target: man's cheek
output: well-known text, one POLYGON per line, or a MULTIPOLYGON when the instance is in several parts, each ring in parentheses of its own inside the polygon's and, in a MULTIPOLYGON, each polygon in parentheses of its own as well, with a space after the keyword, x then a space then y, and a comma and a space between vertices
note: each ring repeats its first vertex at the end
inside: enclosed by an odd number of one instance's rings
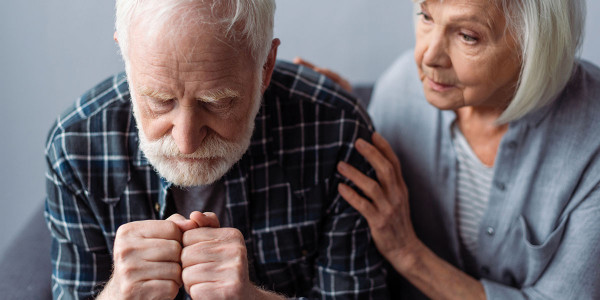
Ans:
POLYGON ((166 118, 150 119, 142 118, 142 129, 144 133, 149 141, 153 141, 163 137, 168 133, 172 126, 172 123, 166 118))

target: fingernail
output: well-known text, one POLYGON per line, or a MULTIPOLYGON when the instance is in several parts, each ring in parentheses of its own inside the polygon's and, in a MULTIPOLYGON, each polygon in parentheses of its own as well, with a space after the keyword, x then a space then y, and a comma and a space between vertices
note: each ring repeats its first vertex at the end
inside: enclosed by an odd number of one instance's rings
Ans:
POLYGON ((345 171, 347 170, 347 166, 345 162, 340 161, 337 166, 338 166, 338 170, 341 172, 345 171))
POLYGON ((358 139, 356 142, 356 147, 359 149, 364 149, 366 145, 366 142, 362 139, 358 139))

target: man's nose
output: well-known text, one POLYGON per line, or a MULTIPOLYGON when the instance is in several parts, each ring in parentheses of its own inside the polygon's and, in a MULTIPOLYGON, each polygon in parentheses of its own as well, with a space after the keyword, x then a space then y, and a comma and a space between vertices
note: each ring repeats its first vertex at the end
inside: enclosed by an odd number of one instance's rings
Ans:
POLYGON ((423 58, 423 63, 428 66, 433 68, 437 67, 446 68, 451 66, 451 61, 449 56, 447 44, 448 40, 444 37, 444 33, 440 30, 434 30, 429 33, 426 42, 426 49, 423 58))
POLYGON ((199 112, 193 108, 186 108, 179 112, 178 113, 174 122, 171 134, 177 145, 179 150, 183 154, 190 154, 196 151, 203 141, 207 134, 207 128, 203 122, 199 112))

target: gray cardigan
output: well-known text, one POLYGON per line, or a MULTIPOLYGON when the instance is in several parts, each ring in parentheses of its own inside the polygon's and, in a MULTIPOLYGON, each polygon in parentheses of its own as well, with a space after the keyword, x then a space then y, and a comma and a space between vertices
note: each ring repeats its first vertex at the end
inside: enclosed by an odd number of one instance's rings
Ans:
MULTIPOLYGON (((479 247, 475 261, 468 261, 461 253, 456 224, 455 207, 456 157, 450 135, 450 126, 455 119, 455 112, 437 110, 425 100, 412 53, 404 53, 376 84, 369 110, 376 128, 391 144, 400 159, 409 190, 412 220, 418 236, 440 257, 482 281, 488 299, 600 299, 600 69, 586 62, 579 62, 572 79, 556 101, 511 123, 501 142, 496 161, 488 208, 479 227, 479 247)), ((411 299, 420 298, 420 293, 402 280, 398 293, 411 299)))

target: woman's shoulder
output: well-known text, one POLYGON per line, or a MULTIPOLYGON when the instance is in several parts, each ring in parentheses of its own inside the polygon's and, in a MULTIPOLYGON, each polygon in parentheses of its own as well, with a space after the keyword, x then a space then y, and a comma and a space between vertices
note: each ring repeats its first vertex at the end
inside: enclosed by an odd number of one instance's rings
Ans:
POLYGON ((600 104, 600 67, 590 62, 583 60, 578 61, 572 78, 569 82, 565 90, 568 93, 567 96, 578 97, 584 98, 581 100, 586 100, 590 101, 590 104, 600 104))
POLYGON ((555 102, 551 104, 549 110, 552 112, 550 117, 554 122, 561 121, 562 126, 573 127, 587 128, 591 131, 597 132, 600 128, 600 68, 592 63, 585 61, 578 61, 572 76, 563 91, 555 102))

